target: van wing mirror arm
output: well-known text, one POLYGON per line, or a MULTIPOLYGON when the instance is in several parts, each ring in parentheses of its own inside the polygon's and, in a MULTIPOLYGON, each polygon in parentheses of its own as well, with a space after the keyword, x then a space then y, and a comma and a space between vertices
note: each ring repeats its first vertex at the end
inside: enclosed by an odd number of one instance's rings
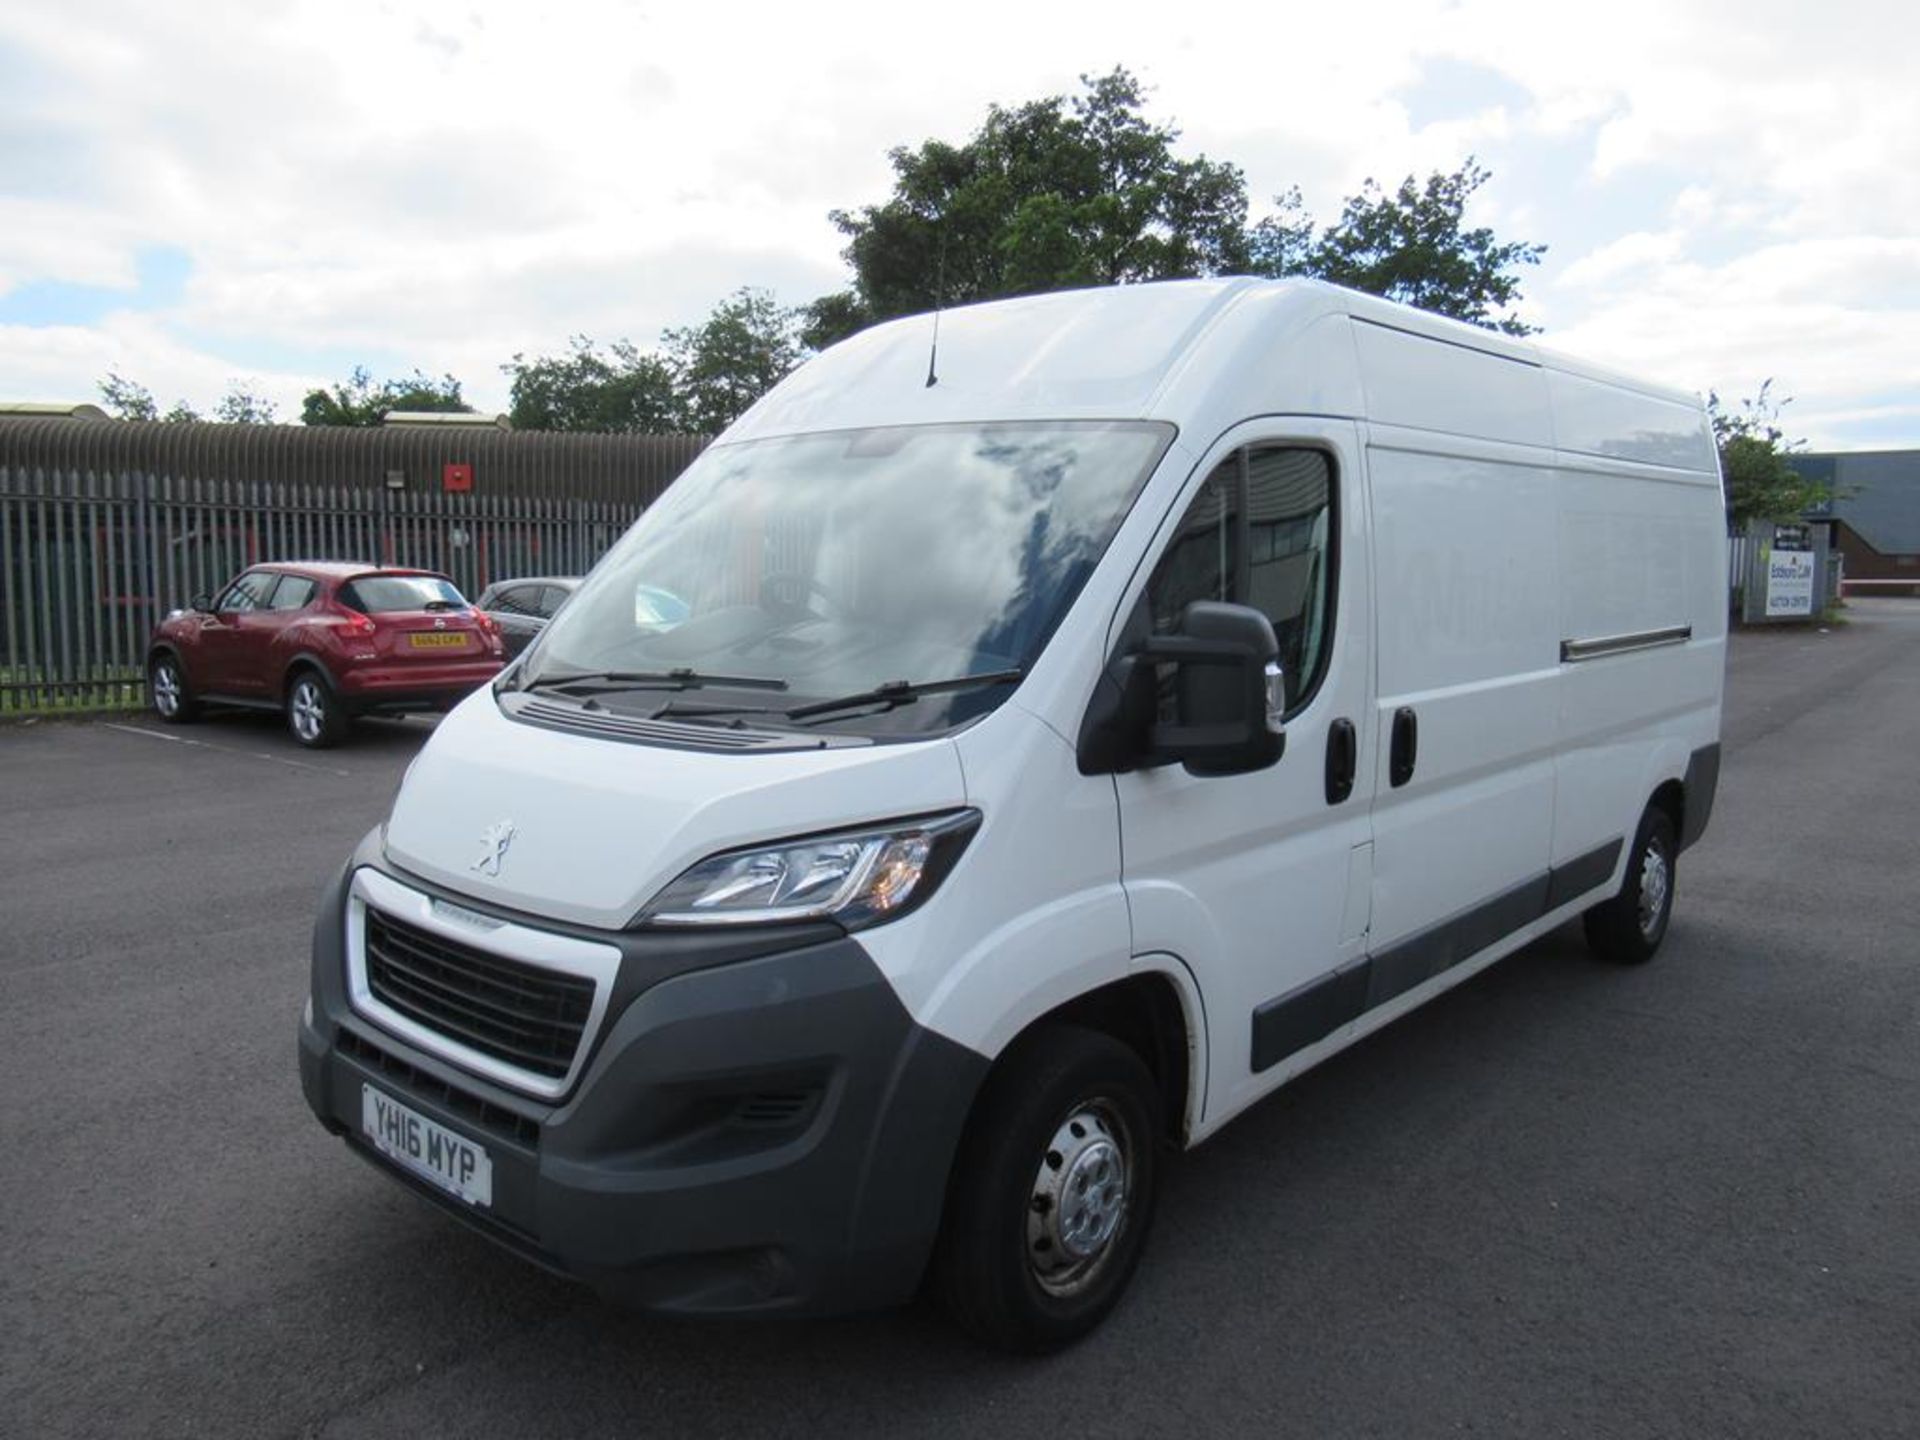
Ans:
POLYGON ((1182 761, 1195 774, 1229 774, 1272 765, 1284 754, 1285 736, 1278 719, 1284 710, 1284 677, 1271 649, 1270 629, 1262 644, 1238 637, 1179 634, 1148 636, 1110 661, 1091 697, 1076 747, 1078 769, 1086 775, 1121 773, 1182 761), (1160 719, 1160 666, 1170 664, 1185 675, 1174 682, 1182 691, 1179 719, 1170 722, 1160 719), (1213 701, 1196 712, 1186 695, 1201 671, 1214 671, 1213 701))

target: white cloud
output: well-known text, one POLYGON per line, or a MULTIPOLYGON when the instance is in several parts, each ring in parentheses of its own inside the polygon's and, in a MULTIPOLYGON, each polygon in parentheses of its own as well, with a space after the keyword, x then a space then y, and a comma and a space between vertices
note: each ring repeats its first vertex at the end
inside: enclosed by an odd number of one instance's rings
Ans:
POLYGON ((1523 0, 1391 1, 1357 10, 1120 4, 1098 9, 987 3, 936 29, 894 4, 641 9, 615 0, 454 8, 412 0, 363 7, 290 0, 175 7, 111 0, 18 0, 0 13, 0 140, 10 161, 0 205, 0 299, 37 279, 133 293, 142 250, 177 247, 194 267, 181 295, 157 309, 112 312, 88 326, 14 325, 0 333, 0 395, 86 399, 107 358, 160 392, 210 404, 230 375, 254 373, 287 410, 311 382, 286 356, 363 354, 459 375, 482 405, 505 402, 498 364, 516 351, 556 351, 574 331, 651 342, 662 326, 693 322, 736 284, 764 283, 795 304, 839 284, 841 242, 825 212, 884 197, 889 146, 967 134, 989 105, 1072 89, 1077 74, 1128 64, 1193 147, 1244 166, 1256 205, 1294 183, 1323 220, 1369 175, 1388 185, 1475 154, 1496 173, 1474 212, 1506 237, 1548 242, 1550 264, 1524 277, 1529 314, 1552 323, 1551 343, 1695 385, 1736 389, 1772 372, 1801 399, 1796 418, 1897 426, 1920 337, 1912 236, 1920 233, 1920 90, 1910 75, 1916 23, 1908 7, 1874 0, 1626 0, 1576 16, 1523 0), (1422 125, 1403 97, 1436 63, 1500 76, 1498 90, 1422 125))

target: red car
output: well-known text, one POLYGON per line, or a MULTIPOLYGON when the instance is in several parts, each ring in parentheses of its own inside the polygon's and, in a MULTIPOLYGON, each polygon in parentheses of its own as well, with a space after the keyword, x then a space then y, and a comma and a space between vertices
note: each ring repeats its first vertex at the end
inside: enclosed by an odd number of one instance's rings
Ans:
POLYGON ((168 723, 189 722, 204 703, 281 710, 293 737, 304 746, 325 747, 339 741, 357 714, 446 709, 500 671, 505 657, 497 623, 469 605, 449 578, 432 572, 337 562, 302 562, 253 566, 213 598, 195 596, 188 610, 173 612, 154 630, 146 665, 154 710, 168 723))

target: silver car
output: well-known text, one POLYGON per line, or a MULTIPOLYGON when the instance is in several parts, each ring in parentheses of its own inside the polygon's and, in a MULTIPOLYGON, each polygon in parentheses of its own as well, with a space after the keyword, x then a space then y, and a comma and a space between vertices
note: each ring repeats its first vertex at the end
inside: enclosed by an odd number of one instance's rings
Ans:
POLYGON ((499 624, 509 660, 521 653, 541 631, 580 582, 580 577, 531 577, 497 582, 488 586, 476 605, 499 624))

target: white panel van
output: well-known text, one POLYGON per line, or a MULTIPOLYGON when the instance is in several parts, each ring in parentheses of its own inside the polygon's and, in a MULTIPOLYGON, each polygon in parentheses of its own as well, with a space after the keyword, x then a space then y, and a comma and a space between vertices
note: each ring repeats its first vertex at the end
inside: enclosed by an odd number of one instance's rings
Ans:
POLYGON ((1226 280, 1158 284, 998 302, 880 325, 810 360, 722 435, 617 544, 521 660, 444 720, 324 900, 299 1050, 310 1107, 357 1152, 507 1247, 629 1303, 678 1314, 812 1313, 903 1301, 929 1279, 967 1330, 1010 1349, 1043 1350, 1084 1334, 1116 1303, 1142 1253, 1162 1165, 1297 1074, 1575 915, 1606 960, 1646 961, 1668 929, 1679 857, 1707 826, 1717 778, 1726 606, 1724 515, 1714 444, 1699 401, 1481 330, 1317 283, 1226 280))

